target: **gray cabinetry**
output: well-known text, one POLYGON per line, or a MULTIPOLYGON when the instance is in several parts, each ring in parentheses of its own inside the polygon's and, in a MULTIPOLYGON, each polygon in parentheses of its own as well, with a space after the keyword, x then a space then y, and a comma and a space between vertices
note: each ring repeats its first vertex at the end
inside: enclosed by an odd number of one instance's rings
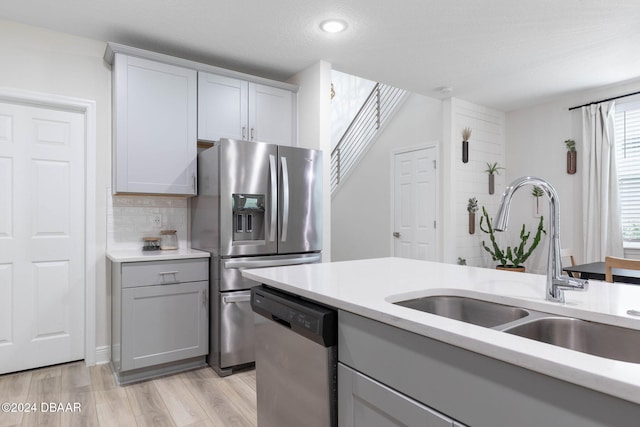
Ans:
POLYGON ((113 67, 113 193, 134 193, 196 195, 197 117, 197 74, 195 70, 119 53, 115 53, 113 67))
POLYGON ((112 291, 112 364, 120 384, 152 377, 157 375, 205 365, 205 356, 208 352, 208 258, 180 260, 134 262, 126 263, 114 262, 111 269, 112 291))
POLYGON ((439 427, 447 427, 462 426, 454 423, 451 419, 412 399, 372 379, 357 372, 341 363, 338 364, 339 427, 348 427, 364 426, 377 427, 410 426, 439 427))
MULTIPOLYGON (((524 427, 555 426, 572 427, 592 427, 637 425, 640 418, 640 405, 541 374, 436 340, 356 315, 339 311, 338 358, 341 363, 411 399, 445 414, 458 422, 475 427, 513 426, 524 427)), ((396 412, 396 408, 384 400, 367 398, 373 408, 384 413, 396 412)), ((339 388, 344 387, 339 376, 339 388)), ((372 426, 377 424, 361 424, 372 426)))
POLYGON ((222 138, 256 141, 291 146, 296 144, 296 94, 292 90, 248 81, 237 78, 199 71, 198 76, 198 140, 217 141, 222 138))

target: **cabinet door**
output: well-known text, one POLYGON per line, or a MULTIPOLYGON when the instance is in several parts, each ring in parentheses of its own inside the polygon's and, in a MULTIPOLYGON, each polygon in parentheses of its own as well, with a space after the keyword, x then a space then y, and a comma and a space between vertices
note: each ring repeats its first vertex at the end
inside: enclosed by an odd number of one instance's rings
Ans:
POLYGON ((221 138, 239 139, 244 140, 248 139, 248 82, 241 80, 199 71, 198 76, 198 140, 217 141, 221 138))
POLYGON ((114 139, 114 192, 119 193, 138 193, 195 195, 197 143, 196 127, 197 89, 197 71, 116 53, 114 62, 114 97, 113 101, 114 139))
POLYGON ((122 356, 121 369, 125 371, 204 355, 208 353, 208 281, 194 282, 122 289, 122 356))
POLYGON ((339 400, 338 405, 339 427, 358 427, 363 426, 376 427, 413 426, 438 427, 450 427, 454 425, 451 419, 394 390, 339 363, 338 368, 338 392, 339 400))
POLYGON ((293 146, 297 144, 296 137, 295 94, 289 90, 253 83, 249 83, 249 139, 254 141, 293 146))

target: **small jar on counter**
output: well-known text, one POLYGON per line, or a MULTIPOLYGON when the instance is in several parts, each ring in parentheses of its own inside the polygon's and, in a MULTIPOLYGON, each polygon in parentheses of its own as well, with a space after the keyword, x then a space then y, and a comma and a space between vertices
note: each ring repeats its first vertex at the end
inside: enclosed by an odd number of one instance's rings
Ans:
POLYGON ((165 250, 177 250, 179 245, 178 244, 177 230, 163 230, 160 232, 161 236, 160 245, 160 249, 165 250))
POLYGON ((160 250, 160 238, 156 237, 144 237, 143 240, 143 251, 147 251, 160 250))

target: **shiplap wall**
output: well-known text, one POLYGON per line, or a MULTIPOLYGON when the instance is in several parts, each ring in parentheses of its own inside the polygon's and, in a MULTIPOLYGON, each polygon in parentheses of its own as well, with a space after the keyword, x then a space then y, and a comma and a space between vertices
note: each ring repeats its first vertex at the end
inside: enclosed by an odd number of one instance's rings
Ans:
POLYGON ((448 147, 443 159, 449 167, 443 169, 443 210, 442 215, 448 222, 444 224, 443 237, 444 261, 455 263, 459 257, 466 259, 468 265, 491 267, 496 264, 482 248, 481 243, 483 239, 488 242, 488 235, 480 231, 479 224, 482 206, 486 207, 489 214, 492 218, 497 210, 501 195, 505 187, 505 171, 500 169, 500 175, 496 175, 494 195, 488 193, 488 175, 485 171, 488 163, 498 162, 500 166, 505 167, 505 113, 455 98, 451 98, 443 103, 445 123, 444 134, 448 147), (479 210, 476 214, 476 230, 474 235, 469 235, 467 204, 470 197, 477 197, 479 210), (461 132, 466 127, 470 127, 472 132, 469 142, 469 163, 462 163, 462 142, 461 132))

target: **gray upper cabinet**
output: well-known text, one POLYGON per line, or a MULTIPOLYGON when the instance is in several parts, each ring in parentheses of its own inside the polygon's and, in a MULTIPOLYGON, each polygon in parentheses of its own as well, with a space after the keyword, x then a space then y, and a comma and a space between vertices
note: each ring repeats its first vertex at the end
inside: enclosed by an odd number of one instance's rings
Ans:
POLYGON ((115 52, 113 66, 113 192, 118 193, 196 195, 197 124, 197 72, 192 69, 115 52))
POLYGON ((297 120, 296 94, 292 90, 201 71, 198 75, 198 140, 216 141, 222 138, 228 138, 264 142, 292 146, 296 146, 297 120))
POLYGON ((246 140, 248 129, 248 82, 243 80, 204 72, 198 72, 198 140, 215 141, 224 138, 246 140))
POLYGON ((295 136, 296 129, 294 112, 295 98, 294 94, 287 90, 265 85, 254 83, 249 83, 249 123, 250 125, 249 140, 291 146, 295 146, 297 143, 295 136))

